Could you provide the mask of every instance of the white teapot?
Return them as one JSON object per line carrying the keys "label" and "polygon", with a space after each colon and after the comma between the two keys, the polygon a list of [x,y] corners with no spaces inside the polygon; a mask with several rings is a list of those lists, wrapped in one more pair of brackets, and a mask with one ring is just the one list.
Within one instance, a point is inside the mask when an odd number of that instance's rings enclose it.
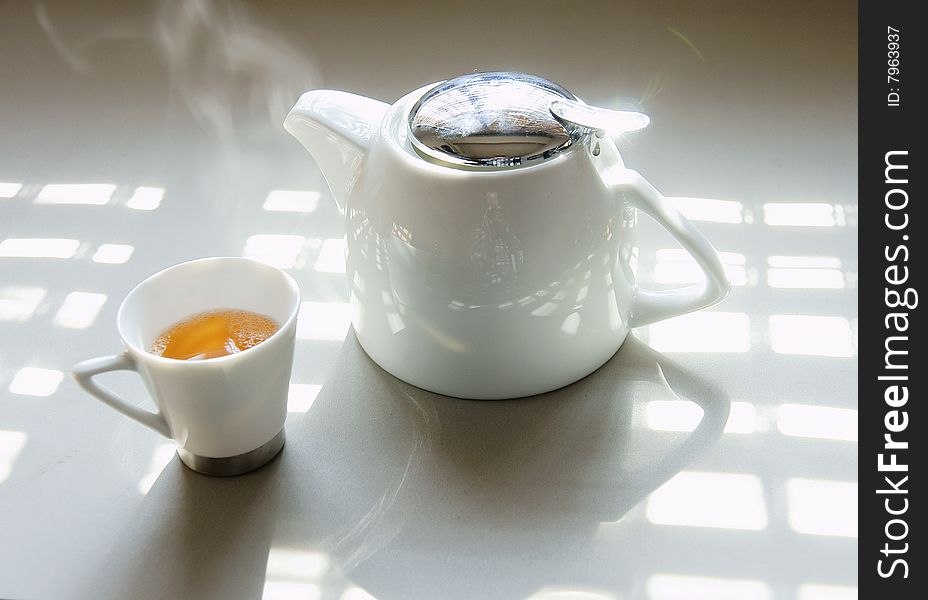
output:
{"label": "white teapot", "polygon": [[[704,236],[637,172],[626,168],[609,133],[640,129],[649,123],[645,114],[591,108],[561,86],[541,78],[512,71],[470,74],[414,90],[392,105],[340,91],[319,90],[303,93],[284,124],[315,158],[346,220],[347,260],[354,329],[365,352],[385,370],[413,385],[445,395],[479,399],[500,399],[538,394],[570,384],[599,368],[619,349],[631,328],[711,306],[725,298],[730,286],[717,253]],[[706,275],[704,284],[667,291],[647,291],[636,284],[638,250],[635,241],[637,208],[654,218],[691,253]]]}

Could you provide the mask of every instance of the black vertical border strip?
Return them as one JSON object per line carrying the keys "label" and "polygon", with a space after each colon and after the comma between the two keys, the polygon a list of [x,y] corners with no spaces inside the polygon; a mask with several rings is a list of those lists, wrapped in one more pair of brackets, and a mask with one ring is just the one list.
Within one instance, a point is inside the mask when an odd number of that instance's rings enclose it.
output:
{"label": "black vertical border strip", "polygon": [[[928,556],[922,547],[925,497],[913,488],[925,489],[923,462],[914,458],[925,450],[928,413],[924,408],[928,365],[923,351],[925,334],[921,306],[888,308],[887,289],[904,293],[907,288],[928,292],[923,285],[928,266],[920,237],[928,234],[924,208],[925,155],[922,137],[928,134],[924,116],[927,110],[920,80],[926,68],[923,42],[928,24],[916,18],[917,2],[862,0],[859,5],[858,117],[859,259],[859,453],[859,585],[861,598],[888,599],[925,598],[928,588],[928,568],[915,558]],[[888,81],[890,26],[899,30],[899,83]],[[908,350],[908,355],[896,355],[894,362],[906,362],[909,369],[888,371],[885,367],[887,336],[908,336],[908,340],[893,342],[893,348]],[[909,165],[907,171],[894,170],[895,178],[908,178],[908,183],[886,183],[886,154],[892,151],[907,151],[907,155],[897,155],[892,161]],[[886,450],[887,418],[896,426],[907,417],[906,429],[891,434],[895,440],[909,442],[908,450]],[[893,407],[885,401],[886,388],[892,384],[906,385],[909,395],[906,405]],[[893,189],[903,189],[910,199],[903,210],[887,210],[886,194]],[[886,326],[887,313],[908,312],[908,329],[903,333]],[[897,462],[908,464],[907,472],[881,472],[878,467],[880,453],[886,463],[894,452]],[[902,284],[887,284],[887,268],[898,264],[893,276],[898,278],[908,266],[908,279]],[[898,226],[906,213],[909,225],[895,232],[886,225],[887,215]],[[895,559],[905,560],[907,571],[899,563],[888,578],[880,575],[880,559],[884,573],[890,571]],[[878,379],[885,375],[908,374],[909,380],[895,382]],[[879,491],[891,489],[886,476],[907,493],[887,494]],[[899,93],[898,106],[890,106],[892,91]],[[892,192],[890,199],[898,205],[904,196]],[[886,500],[892,510],[907,509],[900,515],[888,514]]]}

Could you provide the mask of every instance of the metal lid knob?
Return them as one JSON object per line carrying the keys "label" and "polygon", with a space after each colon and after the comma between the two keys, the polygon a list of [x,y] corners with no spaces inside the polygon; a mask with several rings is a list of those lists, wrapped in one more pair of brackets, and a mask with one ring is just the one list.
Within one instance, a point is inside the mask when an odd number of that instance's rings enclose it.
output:
{"label": "metal lid knob", "polygon": [[416,151],[426,159],[459,168],[509,168],[536,164],[558,155],[579,142],[592,131],[609,130],[631,131],[647,126],[648,119],[646,114],[614,111],[587,106],[564,88],[543,78],[518,72],[486,72],[466,75],[441,83],[423,95],[412,109],[409,116],[410,140]]}

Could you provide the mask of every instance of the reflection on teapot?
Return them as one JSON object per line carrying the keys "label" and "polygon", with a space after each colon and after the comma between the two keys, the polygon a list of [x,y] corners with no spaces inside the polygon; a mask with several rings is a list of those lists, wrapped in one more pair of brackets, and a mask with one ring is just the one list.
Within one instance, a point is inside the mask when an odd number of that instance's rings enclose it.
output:
{"label": "reflection on teapot", "polygon": [[[589,107],[564,88],[540,78],[518,73],[479,73],[420,88],[390,105],[347,93],[321,90],[304,93],[288,116],[284,126],[313,154],[345,216],[348,235],[347,273],[352,286],[353,326],[365,351],[387,371],[418,387],[451,396],[488,399],[527,396],[558,388],[582,378],[606,362],[624,342],[628,329],[718,303],[729,288],[719,257],[707,240],[656,190],[636,172],[626,168],[613,141],[604,131],[631,130],[647,125],[647,116]],[[655,218],[690,251],[707,276],[704,284],[660,293],[636,286],[636,228],[638,208]]]}
{"label": "reflection on teapot", "polygon": [[482,223],[471,231],[472,241],[471,254],[464,260],[470,275],[468,282],[474,289],[476,295],[489,300],[494,298],[500,302],[511,299],[518,291],[519,274],[524,263],[524,253],[519,239],[511,229],[505,213],[499,203],[497,195],[492,192],[487,195],[487,208],[484,214]]}

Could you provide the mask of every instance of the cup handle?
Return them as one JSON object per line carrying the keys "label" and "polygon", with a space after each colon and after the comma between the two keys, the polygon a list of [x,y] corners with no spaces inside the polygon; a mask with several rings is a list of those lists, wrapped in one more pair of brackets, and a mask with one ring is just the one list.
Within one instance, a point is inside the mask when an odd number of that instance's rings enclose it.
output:
{"label": "cup handle", "polygon": [[151,412],[129,404],[107,388],[93,381],[93,376],[110,371],[129,370],[138,372],[135,360],[125,351],[118,355],[94,358],[82,362],[72,367],[72,374],[80,387],[106,404],[125,415],[147,426],[168,438],[172,438],[169,426],[160,412]]}
{"label": "cup handle", "polygon": [[630,328],[638,327],[658,321],[698,310],[721,302],[727,295],[731,287],[718,254],[706,237],[694,226],[655,188],[637,171],[625,169],[620,179],[618,189],[629,188],[634,192],[629,200],[656,221],[676,239],[680,245],[692,255],[705,275],[705,283],[697,285],[661,291],[648,290],[636,287],[631,307]]}

